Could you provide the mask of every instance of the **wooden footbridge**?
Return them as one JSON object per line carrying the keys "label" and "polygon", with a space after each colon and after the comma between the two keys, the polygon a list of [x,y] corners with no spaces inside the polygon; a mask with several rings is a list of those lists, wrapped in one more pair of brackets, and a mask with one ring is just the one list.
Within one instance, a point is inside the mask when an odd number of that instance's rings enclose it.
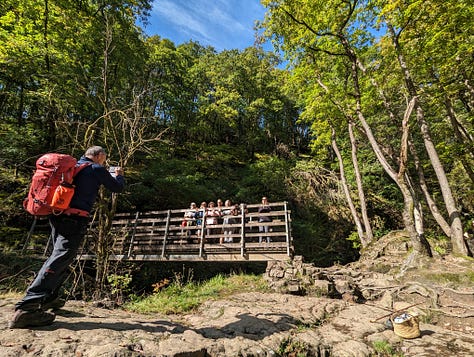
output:
{"label": "wooden footbridge", "polygon": [[[218,217],[216,221],[212,222],[208,219],[184,218],[185,213],[190,209],[183,209],[147,212],[123,213],[117,214],[114,218],[111,230],[114,240],[110,259],[124,261],[154,261],[165,260],[188,261],[200,260],[221,261],[256,261],[283,260],[292,257],[293,251],[293,245],[291,233],[291,217],[286,202],[270,203],[271,213],[258,213],[259,204],[240,205],[238,214]],[[78,258],[82,260],[90,260],[95,258],[94,249],[97,233],[96,228],[93,223],[87,236],[85,247]],[[271,222],[258,222],[261,216],[271,217]]]}

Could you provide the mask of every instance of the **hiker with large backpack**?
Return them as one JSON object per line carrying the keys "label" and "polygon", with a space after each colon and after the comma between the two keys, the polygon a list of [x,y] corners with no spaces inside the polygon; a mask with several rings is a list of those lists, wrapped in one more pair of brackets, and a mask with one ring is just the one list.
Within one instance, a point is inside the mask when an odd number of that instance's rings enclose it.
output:
{"label": "hiker with large backpack", "polygon": [[[86,233],[89,221],[89,216],[94,204],[101,184],[113,192],[122,192],[125,182],[122,169],[117,167],[113,176],[104,166],[106,158],[106,152],[101,146],[94,146],[87,149],[84,155],[77,162],[71,176],[73,181],[67,185],[63,182],[67,174],[61,173],[62,180],[57,180],[55,185],[73,189],[72,197],[69,204],[65,203],[60,199],[60,204],[51,203],[54,192],[42,195],[38,192],[43,191],[42,186],[52,186],[52,172],[48,173],[46,161],[52,157],[45,155],[44,162],[37,162],[37,173],[41,167],[45,171],[43,175],[49,185],[43,185],[35,181],[34,177],[28,198],[25,203],[25,207],[30,213],[41,215],[50,213],[49,218],[52,231],[53,244],[53,251],[40,270],[26,292],[24,298],[15,305],[15,312],[9,324],[9,328],[20,328],[49,325],[55,320],[55,313],[47,311],[57,305],[59,289],[63,282],[69,266],[74,259]],[[58,164],[56,169],[52,170],[55,174],[67,165]],[[53,191],[57,192],[57,188]]]}

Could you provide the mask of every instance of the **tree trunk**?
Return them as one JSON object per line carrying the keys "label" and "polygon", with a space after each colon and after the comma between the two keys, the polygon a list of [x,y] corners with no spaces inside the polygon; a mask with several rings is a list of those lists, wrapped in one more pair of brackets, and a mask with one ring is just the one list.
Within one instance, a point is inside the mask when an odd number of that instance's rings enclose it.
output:
{"label": "tree trunk", "polygon": [[370,221],[368,217],[365,195],[362,183],[362,178],[360,173],[358,161],[357,156],[357,143],[354,136],[353,128],[354,124],[350,119],[348,128],[351,145],[352,151],[351,149],[352,160],[357,186],[357,188],[361,213],[365,230],[365,236],[367,244],[373,241],[373,233],[371,227]]}
{"label": "tree trunk", "polygon": [[417,99],[415,96],[409,103],[404,114],[402,122],[402,136],[400,146],[399,171],[397,175],[398,180],[397,181],[403,195],[405,204],[404,207],[404,219],[410,230],[414,227],[414,232],[409,231],[413,246],[416,252],[420,252],[424,255],[432,256],[432,253],[429,244],[424,235],[423,216],[421,206],[406,169],[407,168],[409,143],[409,119],[414,108],[416,105]]}
{"label": "tree trunk", "polygon": [[[462,152],[459,158],[462,164],[472,183],[474,183],[474,172],[472,168],[472,163],[471,163],[474,158],[473,145],[473,138],[457,119],[452,103],[446,93],[444,103],[446,108],[447,114],[453,128],[456,140],[458,144],[463,146]],[[470,159],[471,162],[469,162],[469,157]]]}
{"label": "tree trunk", "polygon": [[431,248],[423,233],[422,229],[419,225],[422,220],[421,212],[418,210],[419,204],[414,198],[415,197],[404,179],[400,177],[401,178],[397,182],[403,196],[404,202],[404,207],[402,215],[405,227],[409,235],[414,251],[424,256],[432,256]]}
{"label": "tree trunk", "polygon": [[[367,212],[365,196],[357,158],[357,144],[354,136],[353,129],[354,122],[352,118],[345,114],[344,114],[348,120],[349,125],[348,126],[349,135],[351,143],[351,153],[358,191],[358,196],[359,196],[361,212],[363,221],[363,225],[361,224],[359,216],[355,208],[351,210],[362,245],[364,247],[373,240],[373,234]],[[326,93],[330,93],[328,88],[318,77],[317,80],[318,84],[324,89]],[[345,112],[341,105],[333,100],[331,100],[338,109],[343,113]],[[349,206],[353,205],[352,200],[347,192]],[[342,159],[339,154],[338,159],[340,163],[340,167],[343,169]],[[337,156],[339,152],[336,145],[335,151]],[[334,136],[334,129],[333,134]]]}
{"label": "tree trunk", "polygon": [[332,136],[331,140],[332,146],[337,158],[339,163],[340,175],[341,182],[350,210],[352,216],[354,220],[357,230],[358,235],[362,245],[362,247],[366,247],[368,243],[364,234],[363,227],[356,209],[351,197],[349,188],[346,180],[343,160],[339,150],[337,144],[335,137],[335,131],[332,127]]}
{"label": "tree trunk", "polygon": [[[417,233],[417,227],[415,227],[414,208],[415,197],[409,189],[410,185],[407,181],[406,169],[407,159],[407,142],[409,126],[407,125],[417,98],[413,98],[408,105],[402,123],[402,127],[403,131],[401,143],[399,165],[400,165],[398,173],[392,168],[386,159],[365,118],[362,112],[361,105],[361,94],[359,85],[358,70],[359,61],[356,54],[350,46],[346,38],[341,38],[342,42],[347,54],[351,61],[351,73],[353,81],[356,103],[355,109],[358,119],[362,126],[367,136],[377,158],[386,172],[396,182],[402,193],[404,200],[404,208],[403,215],[405,224],[414,248],[417,252],[423,255],[432,256],[431,250],[429,244],[422,233]],[[419,218],[423,217],[420,214]]]}
{"label": "tree trunk", "polygon": [[[416,107],[416,115],[419,128],[422,135],[426,150],[438,180],[448,215],[450,218],[451,233],[450,237],[454,253],[468,256],[468,251],[464,240],[462,223],[460,217],[460,213],[457,208],[453,195],[443,167],[440,160],[431,136],[428,124],[425,119],[424,112],[417,100]],[[398,39],[392,26],[388,23],[388,28],[391,34],[394,47],[397,54],[398,62],[404,77],[406,87],[409,93],[413,98],[417,98],[417,91],[399,44]]]}
{"label": "tree trunk", "polygon": [[[371,130],[362,113],[359,110],[358,114],[358,118],[377,157],[382,166],[387,173],[395,182],[401,191],[404,200],[403,219],[405,228],[409,234],[414,250],[421,255],[432,256],[431,249],[428,242],[422,233],[418,231],[415,225],[415,201],[413,191],[409,189],[410,185],[406,182],[407,176],[402,168],[396,173],[386,160],[381,149],[378,144]],[[409,117],[413,106],[413,99],[406,111],[405,119]],[[400,163],[400,167],[405,167],[406,163]],[[401,154],[401,160],[407,155]],[[404,130],[408,130],[408,125],[406,125]],[[402,148],[401,151],[406,151],[406,148]]]}
{"label": "tree trunk", "polygon": [[417,117],[421,131],[423,135],[425,146],[427,152],[439,182],[440,187],[447,211],[451,221],[450,228],[451,226],[451,232],[450,236],[454,253],[468,256],[468,251],[464,241],[463,230],[460,213],[456,206],[456,204],[446,175],[430,135],[428,126],[424,118],[424,114],[422,108],[418,105],[417,112]]}
{"label": "tree trunk", "polygon": [[415,167],[417,171],[419,180],[420,187],[422,191],[429,209],[434,218],[445,234],[449,237],[451,233],[451,229],[450,226],[439,211],[435,201],[434,201],[429,192],[428,186],[427,186],[422,166],[415,148],[412,142],[409,142],[411,154],[413,155],[414,159]]}

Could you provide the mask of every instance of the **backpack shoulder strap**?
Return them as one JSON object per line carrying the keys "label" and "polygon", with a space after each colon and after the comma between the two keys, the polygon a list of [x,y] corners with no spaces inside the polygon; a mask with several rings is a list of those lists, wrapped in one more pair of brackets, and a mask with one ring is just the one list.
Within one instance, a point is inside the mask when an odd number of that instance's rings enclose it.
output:
{"label": "backpack shoulder strap", "polygon": [[73,177],[75,176],[85,168],[93,164],[92,162],[88,162],[78,165],[75,167]]}

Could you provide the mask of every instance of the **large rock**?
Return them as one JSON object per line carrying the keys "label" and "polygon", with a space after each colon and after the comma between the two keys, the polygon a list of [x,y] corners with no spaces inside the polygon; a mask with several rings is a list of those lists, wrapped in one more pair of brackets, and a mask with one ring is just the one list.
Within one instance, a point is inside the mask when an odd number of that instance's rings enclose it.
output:
{"label": "large rock", "polygon": [[[322,269],[303,262],[302,258],[283,262],[269,262],[265,278],[275,291],[271,293],[243,293],[216,300],[211,299],[191,313],[173,316],[164,316],[156,314],[143,315],[78,301],[69,301],[52,326],[33,329],[11,330],[6,328],[7,321],[12,315],[15,299],[3,299],[0,304],[0,356],[67,356],[80,357],[113,356],[221,357],[236,356],[318,356],[332,357],[385,355],[389,349],[393,355],[418,356],[474,356],[474,293],[471,282],[463,286],[436,283],[423,277],[438,273],[443,276],[457,272],[459,280],[468,279],[474,267],[472,261],[446,257],[436,260],[423,260],[422,269],[406,269],[402,280],[400,276],[399,261],[407,259],[408,253],[388,239],[381,239],[381,245],[370,247],[360,261],[348,266],[336,266]],[[395,311],[408,309],[419,315],[421,337],[407,340],[398,337],[389,327],[390,317]],[[368,256],[383,257],[383,267],[370,260]],[[404,242],[403,233],[393,237]],[[379,351],[380,345],[386,349]]]}
{"label": "large rock", "polygon": [[[221,300],[210,300],[193,313],[173,316],[145,315],[131,313],[117,309],[113,310],[95,307],[91,304],[71,301],[66,304],[53,325],[34,329],[11,330],[6,328],[6,323],[12,312],[15,299],[4,300],[0,310],[0,321],[4,327],[0,331],[0,355],[8,357],[19,356],[65,356],[84,357],[107,356],[165,356],[169,357],[266,356],[300,355],[313,356],[376,356],[374,345],[382,341],[407,356],[437,355],[442,356],[473,356],[474,350],[473,321],[467,320],[436,325],[424,322],[420,323],[421,337],[411,340],[403,340],[385,326],[386,319],[376,319],[387,314],[386,308],[374,301],[370,304],[349,302],[340,299],[272,293],[255,293],[240,293]],[[398,301],[394,308],[404,308]]]}

